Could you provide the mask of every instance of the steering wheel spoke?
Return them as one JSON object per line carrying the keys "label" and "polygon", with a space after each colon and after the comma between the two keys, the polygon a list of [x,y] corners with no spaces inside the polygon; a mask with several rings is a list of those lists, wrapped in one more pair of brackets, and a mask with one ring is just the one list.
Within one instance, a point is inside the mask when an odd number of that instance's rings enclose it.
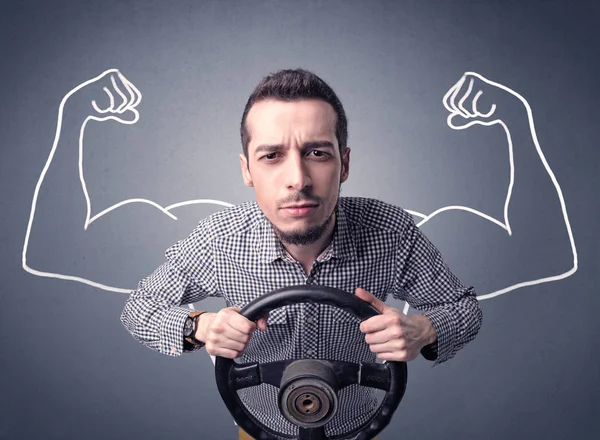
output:
{"label": "steering wheel spoke", "polygon": [[234,363],[229,373],[230,383],[230,387],[235,391],[246,388],[259,385],[262,383],[260,371],[260,363],[252,363],[240,364]]}
{"label": "steering wheel spoke", "polygon": [[359,385],[377,389],[385,391],[389,391],[391,386],[390,377],[390,371],[385,364],[375,363],[367,362],[369,363],[361,363],[360,368],[358,382]]}
{"label": "steering wheel spoke", "polygon": [[299,433],[298,440],[326,440],[327,438],[325,434],[325,431],[323,426],[315,428],[305,428],[299,427]]}
{"label": "steering wheel spoke", "polygon": [[282,361],[278,361],[262,364],[260,366],[260,372],[262,380],[262,383],[269,384],[279,388],[280,386],[284,370],[294,361],[292,360],[284,360]]}

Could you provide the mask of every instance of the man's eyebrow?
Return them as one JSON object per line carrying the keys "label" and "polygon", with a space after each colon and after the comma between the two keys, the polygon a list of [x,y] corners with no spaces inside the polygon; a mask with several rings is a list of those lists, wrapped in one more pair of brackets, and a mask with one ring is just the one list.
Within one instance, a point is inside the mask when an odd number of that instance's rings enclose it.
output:
{"label": "man's eyebrow", "polygon": [[[261,144],[254,149],[254,154],[264,153],[264,152],[268,153],[277,152],[285,147],[281,144]],[[327,141],[310,141],[303,144],[302,149],[305,150],[316,148],[334,148],[333,142]]]}
{"label": "man's eyebrow", "polygon": [[256,154],[264,152],[268,152],[268,153],[277,151],[283,148],[283,144],[277,144],[271,145],[264,144],[257,146],[254,152]]}
{"label": "man's eyebrow", "polygon": [[333,150],[334,146],[333,143],[329,141],[310,141],[312,142],[307,142],[303,144],[303,149],[322,148],[326,147],[327,148],[332,148]]}

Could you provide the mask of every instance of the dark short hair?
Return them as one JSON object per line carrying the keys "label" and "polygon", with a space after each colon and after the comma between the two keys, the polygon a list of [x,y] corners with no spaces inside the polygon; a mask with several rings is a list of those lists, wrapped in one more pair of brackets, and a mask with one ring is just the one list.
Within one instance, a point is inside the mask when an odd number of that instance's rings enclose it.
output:
{"label": "dark short hair", "polygon": [[247,115],[254,104],[264,100],[271,99],[288,102],[310,99],[317,99],[329,103],[333,108],[337,116],[335,132],[341,154],[347,148],[347,118],[341,102],[331,87],[319,77],[313,73],[303,69],[284,69],[271,74],[263,78],[249,97],[243,113],[240,130],[242,146],[244,154],[248,158],[248,145],[250,141],[250,135],[246,126]]}

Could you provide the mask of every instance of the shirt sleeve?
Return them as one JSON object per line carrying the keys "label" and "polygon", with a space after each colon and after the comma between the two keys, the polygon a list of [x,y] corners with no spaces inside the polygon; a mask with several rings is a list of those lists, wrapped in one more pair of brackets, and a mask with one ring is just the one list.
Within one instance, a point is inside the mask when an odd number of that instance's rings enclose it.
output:
{"label": "shirt sleeve", "polygon": [[482,320],[482,313],[473,287],[466,287],[451,271],[444,261],[438,249],[433,245],[416,225],[409,215],[408,224],[402,236],[397,256],[397,271],[396,288],[393,294],[395,298],[407,301],[409,305],[422,312],[424,316],[428,317],[436,331],[437,340],[420,351],[427,360],[435,361],[434,366],[450,359],[466,344],[475,338],[481,326]]}
{"label": "shirt sleeve", "polygon": [[201,223],[189,236],[170,247],[165,253],[166,261],[149,275],[138,283],[138,288],[129,295],[120,318],[122,323],[135,339],[142,344],[163,354],[179,357],[184,351],[196,351],[184,347],[183,329],[185,320],[191,309],[185,305],[199,301],[209,296],[218,296],[216,278],[210,240],[207,237],[205,224]]}

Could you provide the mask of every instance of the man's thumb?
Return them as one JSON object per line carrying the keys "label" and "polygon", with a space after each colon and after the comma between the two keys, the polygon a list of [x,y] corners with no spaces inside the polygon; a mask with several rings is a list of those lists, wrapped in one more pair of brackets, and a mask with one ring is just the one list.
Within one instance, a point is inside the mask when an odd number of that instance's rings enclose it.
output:
{"label": "man's thumb", "polygon": [[260,330],[265,331],[266,331],[267,327],[267,321],[269,316],[268,312],[267,314],[261,317],[257,320],[257,325]]}
{"label": "man's thumb", "polygon": [[385,303],[380,300],[373,295],[369,292],[362,288],[357,288],[355,291],[355,296],[356,296],[372,305],[376,309],[381,313],[383,313],[386,306]]}

